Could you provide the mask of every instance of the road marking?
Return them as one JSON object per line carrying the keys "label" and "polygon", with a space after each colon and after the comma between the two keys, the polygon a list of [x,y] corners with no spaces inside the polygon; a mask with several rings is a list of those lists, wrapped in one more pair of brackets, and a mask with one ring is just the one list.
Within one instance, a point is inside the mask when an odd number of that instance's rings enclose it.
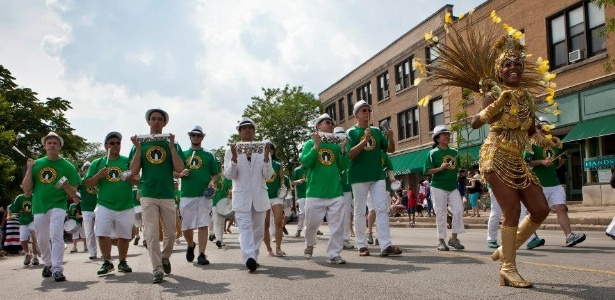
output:
{"label": "road marking", "polygon": [[[517,263],[527,264],[542,267],[546,267],[550,268],[567,270],[572,271],[577,271],[593,273],[597,273],[611,275],[615,275],[615,271],[578,267],[562,265],[543,263],[534,262],[528,261],[517,261]],[[463,257],[473,258],[488,261],[492,261],[489,256],[477,255],[468,254],[462,253],[449,252],[447,253],[441,253],[444,255],[451,255]]]}

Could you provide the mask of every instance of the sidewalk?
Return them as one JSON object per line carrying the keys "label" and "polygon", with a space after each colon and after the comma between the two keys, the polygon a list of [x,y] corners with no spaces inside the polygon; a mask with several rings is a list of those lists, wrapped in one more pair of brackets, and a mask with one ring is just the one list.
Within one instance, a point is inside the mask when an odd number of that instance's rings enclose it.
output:
{"label": "sidewalk", "polygon": [[[599,231],[604,231],[615,215],[615,206],[588,206],[581,204],[572,204],[568,203],[568,214],[571,224],[572,230]],[[476,229],[487,228],[486,222],[489,216],[489,209],[485,212],[481,211],[480,217],[476,217],[464,216],[464,226],[469,229]],[[543,223],[540,229],[545,230],[561,230],[556,214],[552,212]],[[413,227],[422,228],[435,228],[435,218],[421,217],[416,217],[416,223]],[[405,215],[401,217],[390,217],[390,225],[396,227],[408,227],[408,217]]]}

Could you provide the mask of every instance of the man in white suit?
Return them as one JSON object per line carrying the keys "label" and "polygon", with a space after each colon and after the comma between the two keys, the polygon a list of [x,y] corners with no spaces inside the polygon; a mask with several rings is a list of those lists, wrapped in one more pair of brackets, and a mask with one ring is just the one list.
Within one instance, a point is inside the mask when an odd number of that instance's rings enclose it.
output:
{"label": "man in white suit", "polygon": [[[260,247],[263,241],[264,233],[264,224],[266,213],[270,206],[266,183],[266,179],[271,178],[274,172],[270,158],[270,149],[268,144],[263,151],[244,152],[238,153],[237,145],[233,144],[226,151],[224,161],[224,176],[232,181],[232,189],[233,209],[235,213],[236,222],[239,228],[239,238],[243,261],[250,272],[255,271],[258,266],[257,261]],[[255,131],[255,124],[250,118],[244,117],[236,128],[238,130],[241,142],[253,142]]]}

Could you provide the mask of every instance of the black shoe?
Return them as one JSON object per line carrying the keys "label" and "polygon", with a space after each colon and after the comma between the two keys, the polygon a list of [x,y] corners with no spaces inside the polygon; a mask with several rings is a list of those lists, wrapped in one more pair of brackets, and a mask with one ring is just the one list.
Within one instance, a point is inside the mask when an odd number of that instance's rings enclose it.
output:
{"label": "black shoe", "polygon": [[143,240],[143,245],[147,250],[147,244],[146,240]]}
{"label": "black shoe", "polygon": [[215,234],[213,235],[209,235],[209,241],[214,241],[216,238]]}
{"label": "black shoe", "polygon": [[195,242],[192,247],[188,246],[186,252],[186,258],[188,262],[193,262],[193,261],[195,257],[194,251],[196,244]]}
{"label": "black shoe", "polygon": [[56,282],[59,282],[66,281],[66,278],[61,271],[58,271],[53,273],[53,277]]}
{"label": "black shoe", "polygon": [[171,273],[171,264],[169,259],[167,258],[163,258],[162,261],[162,265],[164,273],[169,274]]}
{"label": "black shoe", "polygon": [[140,237],[138,236],[136,237],[135,237],[133,245],[135,245],[135,246],[139,244]]}
{"label": "black shoe", "polygon": [[200,265],[209,265],[210,263],[207,259],[207,257],[203,254],[205,253],[200,253],[197,259],[197,263]]}
{"label": "black shoe", "polygon": [[250,271],[251,272],[255,271],[257,267],[257,263],[255,259],[253,258],[249,258],[246,263],[246,266]]}
{"label": "black shoe", "polygon": [[287,235],[285,236],[289,235],[289,232],[287,230],[285,226],[283,227],[283,231],[284,235]]}
{"label": "black shoe", "polygon": [[217,243],[215,243],[218,248],[221,249],[223,246],[222,242],[219,240],[217,241],[215,242]]}
{"label": "black shoe", "polygon": [[42,276],[45,277],[51,277],[52,275],[51,267],[47,266],[45,266],[42,272]]}

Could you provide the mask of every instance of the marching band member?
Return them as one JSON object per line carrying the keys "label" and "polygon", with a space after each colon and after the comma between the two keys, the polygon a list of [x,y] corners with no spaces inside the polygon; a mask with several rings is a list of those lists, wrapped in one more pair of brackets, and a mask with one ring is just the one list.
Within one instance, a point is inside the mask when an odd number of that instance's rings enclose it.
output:
{"label": "marching band member", "polygon": [[97,259],[97,244],[94,230],[95,224],[95,215],[94,210],[97,203],[97,192],[96,188],[87,188],[85,180],[85,176],[87,173],[91,164],[88,160],[81,166],[81,173],[82,179],[79,188],[79,194],[81,199],[80,204],[82,216],[82,221],[87,247],[89,254],[89,259]]}
{"label": "marching band member", "polygon": [[193,240],[193,230],[198,228],[199,254],[196,262],[200,265],[208,265],[209,261],[205,253],[208,238],[209,224],[211,220],[212,210],[212,198],[206,198],[204,194],[207,188],[214,188],[218,180],[219,166],[214,156],[209,152],[204,150],[201,145],[203,139],[205,135],[200,126],[195,126],[188,134],[190,137],[191,147],[183,153],[186,158],[185,167],[178,175],[181,177],[181,199],[179,207],[180,213],[182,217],[181,225],[181,229],[188,245],[186,252],[186,261],[192,262],[195,256],[194,254],[195,244]]}
{"label": "marching band member", "polygon": [[[264,240],[269,256],[283,257],[287,254],[281,249],[281,245],[283,236],[284,218],[284,200],[278,195],[278,191],[282,188],[286,191],[286,187],[283,182],[284,178],[284,172],[281,164],[275,154],[275,147],[272,143],[268,143],[271,150],[271,156],[272,166],[274,170],[272,177],[266,180],[269,200],[272,208],[267,213],[265,220],[265,231]],[[276,251],[273,253],[270,243],[272,233],[274,235],[276,247]],[[273,219],[274,224],[273,229],[270,225]]]}
{"label": "marching band member", "polygon": [[[39,265],[36,235],[34,229],[34,225],[32,211],[32,195],[25,193],[17,196],[12,204],[7,207],[7,220],[11,219],[12,213],[18,213],[19,217],[19,235],[22,248],[25,253],[24,261],[24,265],[28,265],[32,262],[32,265]],[[31,251],[29,247],[29,239],[32,238],[33,245]]]}
{"label": "marching band member", "polygon": [[[225,177],[232,180],[232,204],[237,224],[239,228],[239,238],[242,255],[242,261],[252,273],[259,265],[257,261],[260,247],[263,241],[266,212],[271,208],[267,192],[266,180],[272,177],[274,173],[270,156],[271,148],[266,144],[263,151],[248,152],[244,155],[238,155],[238,144],[233,144],[225,151],[224,166],[224,173]],[[255,124],[250,118],[244,117],[236,128],[242,142],[254,142]]]}
{"label": "marching band member", "polygon": [[292,184],[295,188],[298,205],[298,216],[297,231],[295,235],[297,238],[301,236],[301,232],[304,228],[305,211],[306,191],[306,180],[307,182],[306,174],[306,170],[304,166],[300,165],[294,169],[291,176]]}
{"label": "marching band member", "polygon": [[63,225],[66,214],[67,199],[71,199],[78,204],[80,200],[76,195],[76,188],[80,180],[78,172],[70,162],[60,156],[60,151],[64,143],[63,139],[54,132],[50,133],[41,139],[47,156],[36,160],[29,158],[26,165],[26,171],[22,184],[25,194],[33,194],[32,210],[33,208],[35,230],[38,238],[38,244],[45,266],[42,272],[43,277],[53,277],[56,282],[66,281],[63,271],[64,243],[63,234]]}
{"label": "marching band member", "polygon": [[[175,141],[174,134],[169,134],[169,141],[139,141],[136,136],[130,137],[133,144],[130,154],[130,169],[133,175],[141,173],[140,193],[144,226],[144,238],[148,245],[148,251],[154,272],[153,283],[162,283],[164,275],[163,271],[168,275],[171,271],[171,264],[169,258],[173,251],[175,236],[175,213],[173,179],[173,171],[182,172],[184,165],[184,157],[180,146]],[[146,120],[150,128],[150,134],[161,134],[164,127],[168,124],[169,116],[164,110],[158,108],[148,110],[145,115]],[[160,218],[164,227],[163,246],[162,252],[157,238]]]}

